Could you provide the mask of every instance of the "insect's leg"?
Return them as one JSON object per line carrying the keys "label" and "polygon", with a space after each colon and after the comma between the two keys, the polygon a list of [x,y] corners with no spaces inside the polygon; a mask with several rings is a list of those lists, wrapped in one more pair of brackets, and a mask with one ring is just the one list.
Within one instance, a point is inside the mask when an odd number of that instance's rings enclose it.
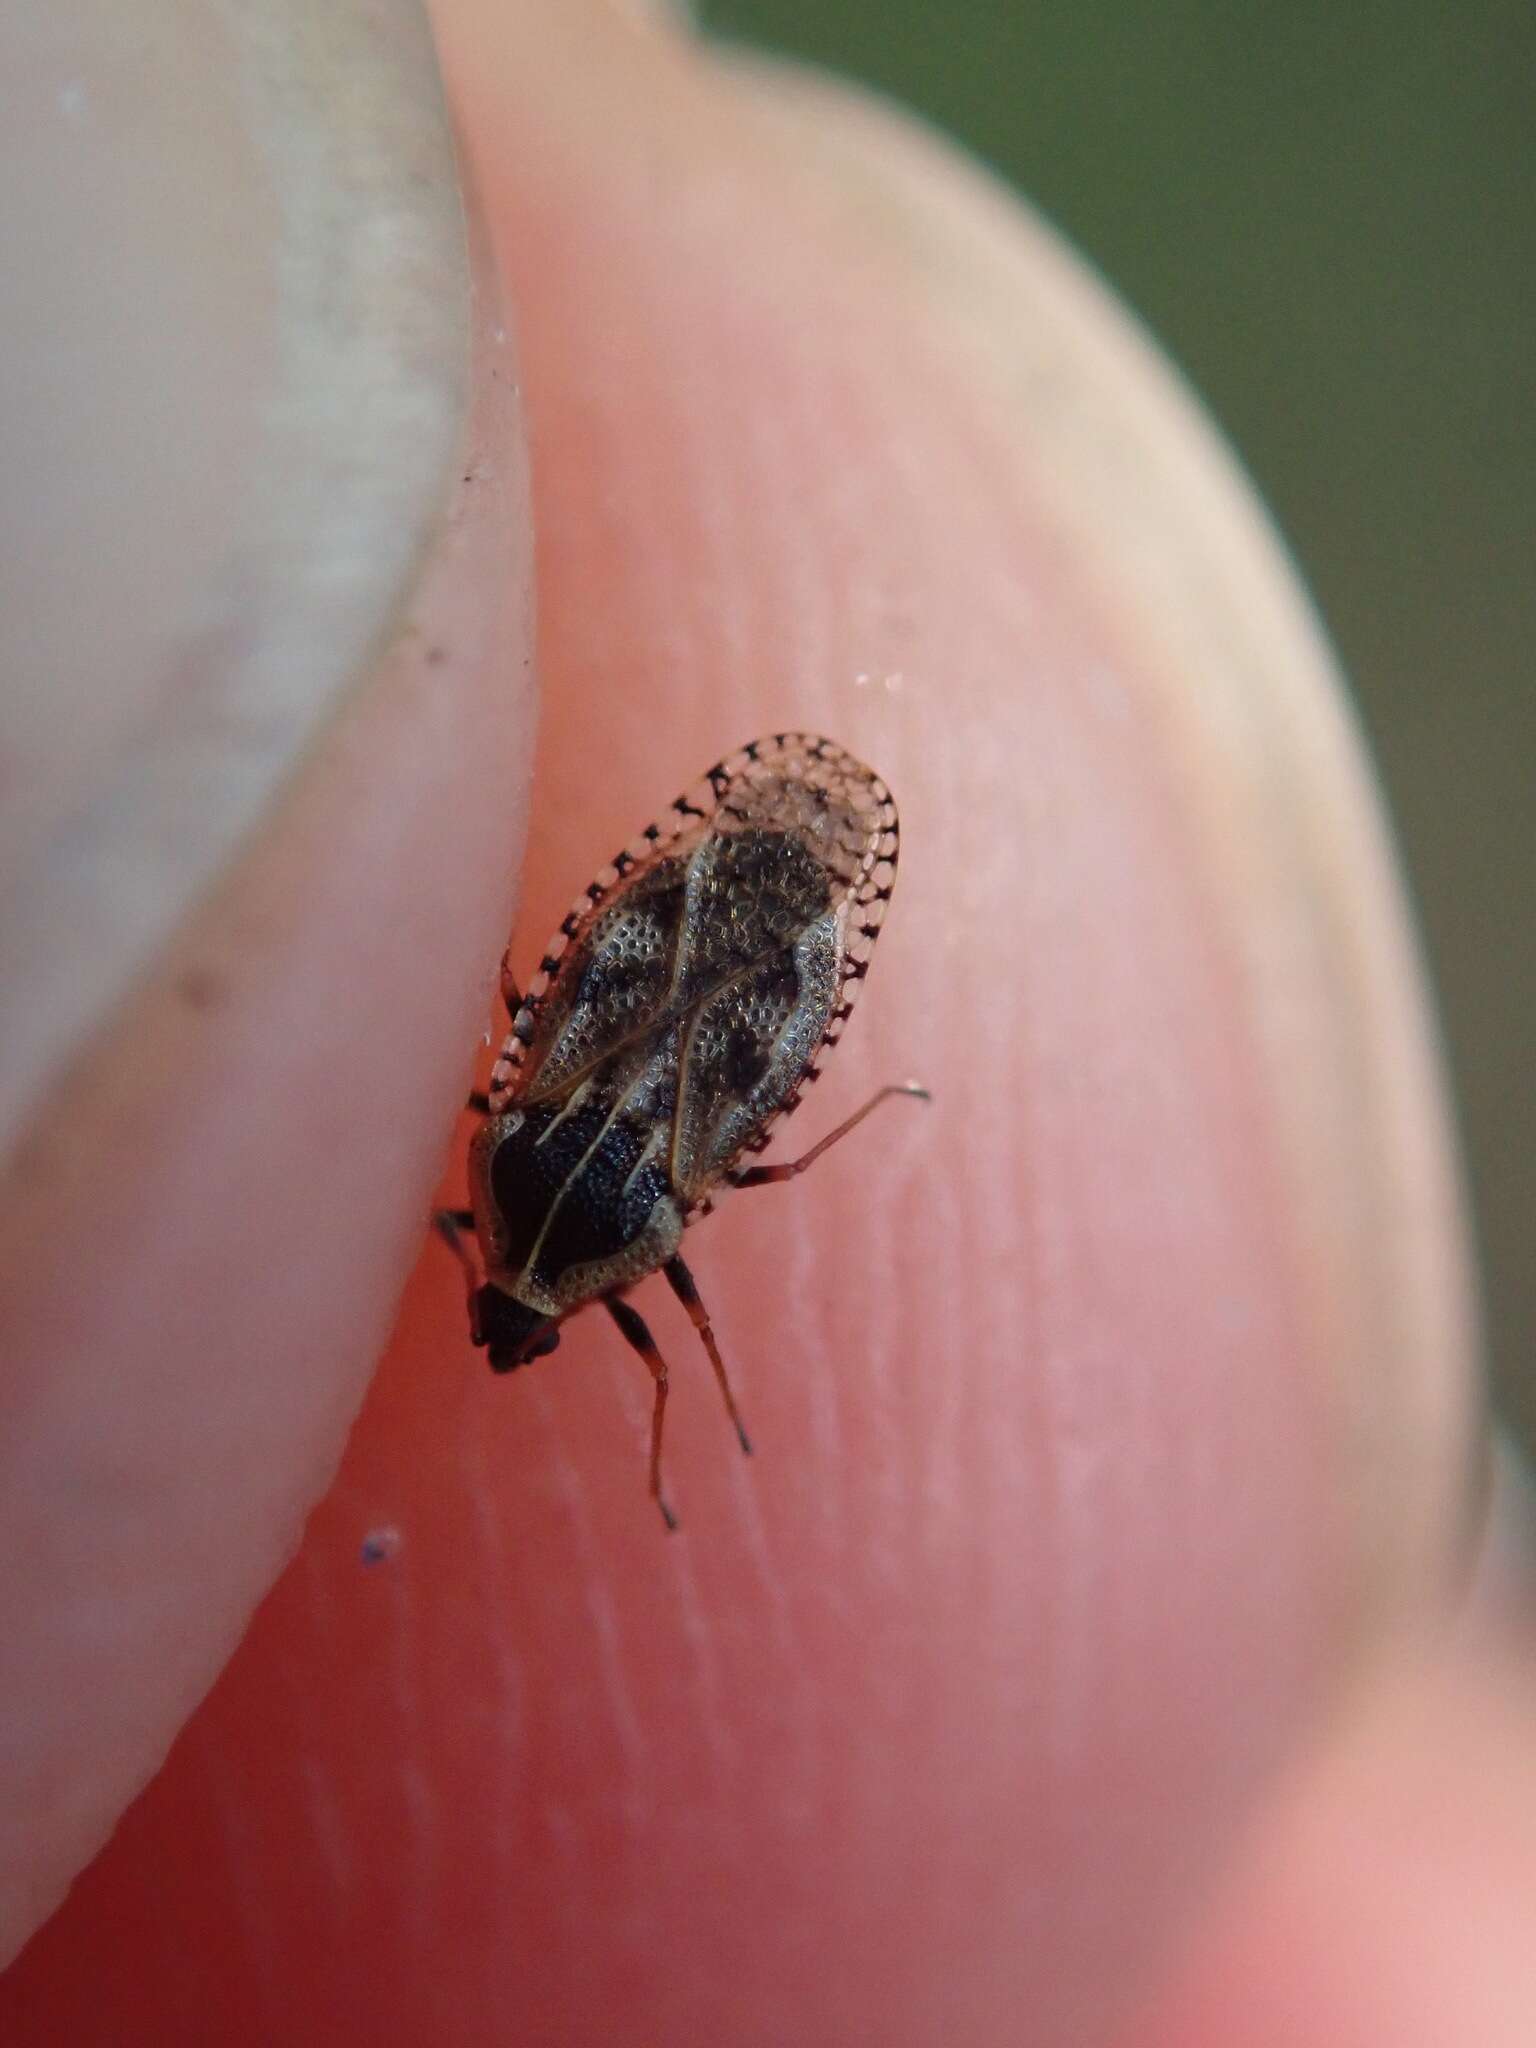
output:
{"label": "insect's leg", "polygon": [[522,1005],[522,998],[512,972],[509,953],[503,957],[500,973],[500,989],[502,1000],[507,1012],[509,1022],[513,1021]]}
{"label": "insect's leg", "polygon": [[439,1210],[434,1212],[432,1220],[435,1228],[458,1259],[469,1277],[475,1274],[474,1264],[465,1242],[465,1237],[474,1237],[474,1213],[469,1210]]}
{"label": "insect's leg", "polygon": [[660,1466],[664,1415],[669,1385],[668,1369],[643,1319],[626,1301],[614,1296],[605,1297],[605,1305],[625,1339],[642,1358],[651,1372],[655,1388],[650,1459],[650,1491],[670,1532],[678,1527],[677,1520],[662,1491]]}
{"label": "insect's leg", "polygon": [[724,1363],[715,1338],[709,1316],[699,1294],[691,1272],[680,1256],[675,1256],[664,1265],[665,1276],[697,1330],[709,1356],[731,1421],[736,1431],[742,1451],[751,1456],[752,1446],[736,1404]]}
{"label": "insect's leg", "polygon": [[433,1213],[433,1225],[459,1262],[464,1273],[471,1328],[478,1342],[478,1319],[476,1301],[480,1285],[480,1275],[466,1239],[474,1239],[474,1214],[467,1210],[440,1210]]}
{"label": "insect's leg", "polygon": [[744,1188],[788,1180],[804,1171],[836,1143],[848,1134],[885,1100],[893,1096],[907,1096],[926,1101],[931,1100],[930,1091],[914,1082],[886,1085],[803,1155],[794,1161],[771,1165],[757,1165],[738,1170],[729,1176],[732,1186]]}

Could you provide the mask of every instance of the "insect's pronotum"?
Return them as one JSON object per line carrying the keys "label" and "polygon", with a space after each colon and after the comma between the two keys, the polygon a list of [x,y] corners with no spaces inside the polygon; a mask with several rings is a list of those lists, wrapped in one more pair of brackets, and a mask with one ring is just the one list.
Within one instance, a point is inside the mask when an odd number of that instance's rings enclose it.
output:
{"label": "insect's pronotum", "polygon": [[435,1222],[466,1271],[472,1339],[502,1372],[554,1350],[565,1317],[600,1300],[654,1377],[649,1487],[670,1529],[677,1525],[661,1486],[661,1449],[669,1373],[646,1324],[626,1297],[640,1279],[661,1269],[701,1336],[743,1450],[751,1451],[707,1313],[678,1248],[686,1226],[708,1213],[721,1186],[744,1188],[792,1179],[891,1095],[927,1096],[915,1083],[887,1084],[799,1159],[778,1165],[746,1164],[818,1072],[817,1056],[841,1038],[893,891],[898,853],[897,809],[883,781],[833,742],[807,734],[779,734],[753,742],[717,765],[610,863],[571,908],[523,997],[503,962],[501,991],[512,1024],[484,1095],[470,1098],[482,1115],[469,1150],[470,1210],[439,1212]]}

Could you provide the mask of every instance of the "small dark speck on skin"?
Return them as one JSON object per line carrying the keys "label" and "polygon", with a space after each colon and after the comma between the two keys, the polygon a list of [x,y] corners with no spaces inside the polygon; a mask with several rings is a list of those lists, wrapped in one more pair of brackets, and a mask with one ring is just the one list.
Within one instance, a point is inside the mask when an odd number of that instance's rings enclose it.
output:
{"label": "small dark speck on skin", "polygon": [[433,645],[426,650],[425,659],[429,666],[439,666],[448,660],[448,650],[440,645]]}
{"label": "small dark speck on skin", "polygon": [[360,1550],[360,1560],[365,1567],[371,1567],[387,1561],[397,1555],[402,1539],[399,1529],[391,1525],[370,1530],[363,1540]]}
{"label": "small dark speck on skin", "polygon": [[223,975],[212,967],[202,966],[186,969],[178,979],[176,985],[177,994],[188,1007],[197,1011],[206,1011],[215,1007],[222,1001],[226,993],[226,983]]}

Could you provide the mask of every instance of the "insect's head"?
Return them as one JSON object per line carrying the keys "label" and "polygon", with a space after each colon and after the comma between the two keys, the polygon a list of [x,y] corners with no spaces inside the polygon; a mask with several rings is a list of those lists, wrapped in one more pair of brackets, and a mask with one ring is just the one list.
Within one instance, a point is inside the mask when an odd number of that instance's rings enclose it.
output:
{"label": "insect's head", "polygon": [[507,1372],[553,1351],[560,1341],[557,1321],[526,1305],[489,1283],[480,1289],[475,1302],[475,1342],[488,1350],[490,1367],[496,1372]]}

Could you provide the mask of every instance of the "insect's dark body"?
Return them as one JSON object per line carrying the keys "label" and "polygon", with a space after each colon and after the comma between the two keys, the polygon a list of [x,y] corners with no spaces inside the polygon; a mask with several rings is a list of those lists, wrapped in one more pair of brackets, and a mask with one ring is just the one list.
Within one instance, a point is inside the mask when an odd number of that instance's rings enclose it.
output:
{"label": "insect's dark body", "polygon": [[685,1229],[723,1184],[784,1177],[794,1168],[740,1168],[743,1153],[762,1149],[773,1121],[793,1108],[822,1048],[840,1036],[892,890],[897,850],[896,808],[881,781],[831,742],[799,734],[758,741],[718,767],[616,859],[567,916],[525,1000],[508,995],[515,1014],[470,1153],[472,1215],[486,1276],[472,1304],[476,1336],[502,1371],[553,1348],[560,1319],[602,1298],[666,1384],[647,1332],[619,1297],[643,1276],[664,1268],[699,1326],[725,1385],[709,1324],[677,1253]]}

